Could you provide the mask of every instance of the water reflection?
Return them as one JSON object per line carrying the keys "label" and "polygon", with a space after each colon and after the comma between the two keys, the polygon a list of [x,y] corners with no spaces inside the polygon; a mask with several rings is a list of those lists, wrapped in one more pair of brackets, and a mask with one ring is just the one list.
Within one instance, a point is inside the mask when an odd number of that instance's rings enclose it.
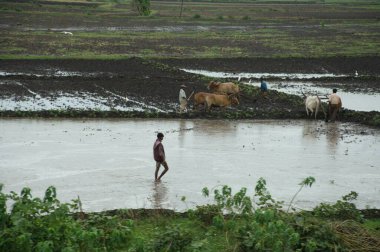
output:
{"label": "water reflection", "polygon": [[320,124],[316,121],[312,120],[314,121],[305,121],[303,125],[302,134],[303,132],[303,138],[305,138],[307,140],[314,141],[319,138],[320,132],[320,127],[319,129]]}
{"label": "water reflection", "polygon": [[328,147],[330,154],[336,154],[338,143],[338,141],[340,137],[339,123],[328,123],[326,127],[326,135]]}
{"label": "water reflection", "polygon": [[185,144],[184,145],[185,133],[188,129],[187,128],[187,121],[185,120],[180,120],[179,123],[179,134],[178,132],[179,145],[182,149],[183,148]]}
{"label": "water reflection", "polygon": [[236,124],[226,120],[200,120],[195,123],[194,124],[194,133],[197,134],[211,136],[215,136],[220,137],[221,134],[225,135],[228,134],[232,133],[236,134]]}
{"label": "water reflection", "polygon": [[153,182],[152,189],[152,195],[150,198],[150,200],[152,203],[153,208],[157,209],[164,208],[168,208],[169,206],[168,194],[168,190],[164,182],[160,181],[162,182]]}

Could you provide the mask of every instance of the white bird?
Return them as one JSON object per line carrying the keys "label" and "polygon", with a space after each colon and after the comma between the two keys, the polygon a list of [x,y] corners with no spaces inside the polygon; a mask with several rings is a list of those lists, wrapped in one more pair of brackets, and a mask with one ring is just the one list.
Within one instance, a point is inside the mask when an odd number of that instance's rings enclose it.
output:
{"label": "white bird", "polygon": [[129,100],[127,96],[125,98],[126,102],[130,101]]}
{"label": "white bird", "polygon": [[238,77],[238,82],[240,82],[241,78],[241,76]]}
{"label": "white bird", "polygon": [[67,35],[73,36],[73,33],[71,32],[63,31],[60,33]]}
{"label": "white bird", "polygon": [[356,70],[355,72],[355,76],[357,77],[358,76],[358,72]]}

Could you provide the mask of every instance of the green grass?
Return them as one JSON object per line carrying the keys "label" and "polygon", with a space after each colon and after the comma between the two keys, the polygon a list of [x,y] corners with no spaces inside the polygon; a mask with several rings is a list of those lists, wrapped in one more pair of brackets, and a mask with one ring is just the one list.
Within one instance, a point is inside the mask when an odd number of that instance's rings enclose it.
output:
{"label": "green grass", "polygon": [[379,236],[380,234],[380,219],[369,219],[371,220],[366,220],[363,225],[369,230],[371,230],[373,232],[378,234]]}
{"label": "green grass", "polygon": [[[99,2],[97,7],[70,5],[58,5],[0,2],[0,12],[10,25],[19,24],[13,28],[1,31],[1,39],[0,56],[10,58],[51,57],[112,58],[138,56],[147,58],[162,57],[210,58],[215,57],[297,57],[303,55],[309,57],[356,56],[380,55],[380,22],[373,18],[367,18],[367,14],[380,16],[380,4],[375,4],[371,1],[366,1],[359,5],[357,1],[326,1],[327,6],[308,7],[307,11],[302,11],[295,5],[277,5],[268,1],[259,1],[262,5],[257,5],[257,1],[236,4],[231,9],[231,3],[195,2],[186,2],[182,19],[177,18],[178,4],[157,1],[152,3],[153,16],[147,17],[138,17],[127,0],[120,5],[111,1]],[[241,26],[246,27],[242,31],[231,29],[211,30],[159,31],[154,32],[119,30],[111,31],[104,29],[89,31],[84,30],[74,31],[74,37],[65,36],[56,31],[47,31],[51,26],[59,28],[72,27],[150,27],[179,25],[192,27],[201,26]],[[335,11],[344,17],[335,19],[318,18],[319,12],[324,12],[333,18]],[[42,27],[47,30],[41,31],[24,29],[25,28]],[[350,19],[352,14],[361,15],[359,19]],[[200,17],[194,18],[197,13]]]}

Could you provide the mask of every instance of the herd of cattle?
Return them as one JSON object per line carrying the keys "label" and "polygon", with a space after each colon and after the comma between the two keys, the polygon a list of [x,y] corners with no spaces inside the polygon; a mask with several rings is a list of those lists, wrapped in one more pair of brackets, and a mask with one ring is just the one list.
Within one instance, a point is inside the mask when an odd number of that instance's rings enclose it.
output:
{"label": "herd of cattle", "polygon": [[[208,89],[213,93],[199,92],[194,95],[194,108],[198,110],[200,106],[203,106],[206,111],[210,111],[211,107],[215,106],[218,107],[225,108],[232,105],[238,105],[240,96],[240,90],[239,86],[234,83],[230,82],[223,83],[219,82],[211,81],[208,86]],[[307,96],[302,92],[304,99],[305,107],[307,116],[312,116],[313,114],[316,120],[319,111],[321,108],[326,118],[326,113],[322,104],[321,99],[318,95],[314,96]]]}
{"label": "herd of cattle", "polygon": [[232,105],[239,105],[239,98],[240,90],[239,86],[231,82],[222,83],[220,82],[211,81],[208,86],[208,89],[213,93],[199,92],[194,95],[194,108],[198,109],[202,105],[208,111],[214,106],[225,108]]}

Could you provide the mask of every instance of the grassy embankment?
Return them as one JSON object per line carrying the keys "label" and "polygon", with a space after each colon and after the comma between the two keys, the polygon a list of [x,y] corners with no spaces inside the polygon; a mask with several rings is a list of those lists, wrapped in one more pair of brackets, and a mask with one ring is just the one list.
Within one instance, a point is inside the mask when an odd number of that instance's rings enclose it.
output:
{"label": "grassy embankment", "polygon": [[[311,211],[289,211],[294,209],[292,203],[297,194],[305,187],[311,186],[315,181],[312,176],[301,181],[299,189],[287,208],[282,202],[274,200],[266,188],[266,181],[260,177],[255,187],[255,195],[249,196],[244,188],[234,194],[229,186],[222,186],[211,192],[206,187],[201,191],[205,197],[214,196],[214,203],[197,207],[182,213],[159,209],[153,210],[146,209],[132,210],[125,209],[87,214],[83,212],[79,197],[70,204],[60,203],[56,196],[55,187],[48,188],[43,199],[33,197],[29,188],[24,188],[19,196],[15,193],[5,194],[0,191],[0,251],[95,251],[100,250],[111,251],[280,251],[378,251],[380,244],[380,223],[378,219],[369,219],[351,203],[359,196],[352,191],[334,204],[320,204]],[[11,212],[6,212],[6,204],[9,199],[14,203]],[[185,196],[181,199],[186,202]]]}

